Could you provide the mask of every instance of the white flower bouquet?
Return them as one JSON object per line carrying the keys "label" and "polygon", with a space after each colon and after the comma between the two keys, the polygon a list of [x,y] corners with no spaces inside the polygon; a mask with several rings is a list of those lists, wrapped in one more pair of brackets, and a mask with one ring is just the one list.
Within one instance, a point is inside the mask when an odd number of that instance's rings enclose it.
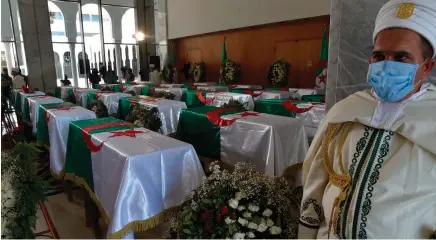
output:
{"label": "white flower bouquet", "polygon": [[269,70],[268,75],[268,81],[274,86],[278,87],[282,87],[286,86],[288,82],[288,78],[290,70],[290,64],[283,59],[279,59],[272,63]]}
{"label": "white flower bouquet", "polygon": [[230,238],[234,239],[255,238],[297,238],[299,211],[302,192],[300,188],[292,190],[284,179],[270,177],[254,170],[253,166],[245,163],[237,163],[233,172],[222,170],[215,164],[211,165],[212,174],[203,180],[202,184],[193,192],[193,197],[182,206],[179,212],[175,213],[170,219],[170,238],[194,238],[198,239],[213,238]]}
{"label": "white flower bouquet", "polygon": [[220,71],[221,77],[220,82],[223,82],[229,84],[236,83],[239,81],[241,73],[241,69],[240,65],[229,59],[228,59],[223,63],[222,63]]}

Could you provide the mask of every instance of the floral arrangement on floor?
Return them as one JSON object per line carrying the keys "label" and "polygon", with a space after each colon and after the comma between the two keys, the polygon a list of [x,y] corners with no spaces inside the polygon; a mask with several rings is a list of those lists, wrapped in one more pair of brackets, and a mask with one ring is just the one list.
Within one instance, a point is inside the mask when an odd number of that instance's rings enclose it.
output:
{"label": "floral arrangement on floor", "polygon": [[226,59],[224,63],[221,64],[220,75],[220,80],[221,84],[223,82],[229,84],[237,83],[239,81],[241,74],[241,69],[240,65],[229,59]]}
{"label": "floral arrangement on floor", "polygon": [[175,96],[173,93],[165,91],[157,91],[156,93],[155,91],[154,97],[157,98],[162,98],[172,100],[174,100]]}
{"label": "floral arrangement on floor", "polygon": [[13,239],[34,238],[32,229],[35,227],[36,221],[37,205],[39,201],[45,200],[45,192],[47,184],[37,175],[37,163],[35,160],[39,154],[39,150],[32,144],[22,143],[18,143],[14,148],[8,151],[2,151],[1,156],[2,165],[1,170],[1,200],[2,204],[1,215],[1,238]]}
{"label": "floral arrangement on floor", "polygon": [[90,106],[91,111],[95,112],[97,118],[109,117],[107,116],[109,116],[107,107],[104,104],[102,100],[96,100],[91,103],[91,108]]}
{"label": "floral arrangement on floor", "polygon": [[283,59],[279,59],[272,63],[272,64],[269,69],[268,76],[268,81],[275,87],[282,87],[287,86],[290,69],[290,64]]}
{"label": "floral arrangement on floor", "polygon": [[152,131],[159,132],[162,126],[161,119],[160,121],[159,113],[158,109],[154,107],[152,108],[148,108],[140,104],[135,104],[132,108],[130,112],[126,117],[126,121],[129,122],[133,123],[138,126],[146,128]]}
{"label": "floral arrangement on floor", "polygon": [[164,67],[162,71],[163,81],[166,83],[174,83],[175,81],[175,66],[173,64],[169,63],[167,63]]}
{"label": "floral arrangement on floor", "polygon": [[230,99],[229,102],[222,105],[222,108],[236,108],[238,110],[243,111],[247,111],[248,109],[246,105],[246,104],[243,103],[239,101],[234,99]]}
{"label": "floral arrangement on floor", "polygon": [[254,170],[254,167],[246,163],[237,163],[233,172],[220,169],[218,165],[213,163],[210,168],[213,171],[209,177],[205,178],[199,187],[194,191],[192,199],[182,205],[180,211],[171,216],[169,222],[169,230],[167,237],[184,239],[189,238],[201,239],[212,238],[222,239],[229,238],[237,239],[252,238],[261,238],[288,239],[297,238],[298,224],[300,209],[300,204],[302,193],[300,187],[292,190],[283,178],[274,178]]}
{"label": "floral arrangement on floor", "polygon": [[205,64],[202,60],[201,62],[195,63],[191,73],[194,82],[204,82],[205,80]]}

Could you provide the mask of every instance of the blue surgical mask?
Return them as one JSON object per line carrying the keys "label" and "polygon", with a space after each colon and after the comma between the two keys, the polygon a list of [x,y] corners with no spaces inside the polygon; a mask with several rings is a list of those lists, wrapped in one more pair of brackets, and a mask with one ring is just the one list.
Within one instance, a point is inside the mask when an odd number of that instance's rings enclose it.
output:
{"label": "blue surgical mask", "polygon": [[415,88],[414,81],[417,70],[427,61],[424,61],[421,65],[415,64],[411,64],[386,60],[375,63],[370,64],[368,74],[368,82],[371,84],[372,88],[377,95],[381,101],[388,102],[396,102],[400,100],[409,94]]}

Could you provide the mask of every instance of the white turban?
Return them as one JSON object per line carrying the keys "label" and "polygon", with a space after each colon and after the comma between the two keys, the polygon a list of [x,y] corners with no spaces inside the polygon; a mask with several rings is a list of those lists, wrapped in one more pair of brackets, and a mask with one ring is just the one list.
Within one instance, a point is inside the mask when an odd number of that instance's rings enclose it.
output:
{"label": "white turban", "polygon": [[433,50],[433,58],[436,54],[436,0],[389,0],[380,10],[376,19],[375,27],[373,35],[374,42],[378,33],[386,29],[395,27],[408,29],[414,31],[429,41]]}

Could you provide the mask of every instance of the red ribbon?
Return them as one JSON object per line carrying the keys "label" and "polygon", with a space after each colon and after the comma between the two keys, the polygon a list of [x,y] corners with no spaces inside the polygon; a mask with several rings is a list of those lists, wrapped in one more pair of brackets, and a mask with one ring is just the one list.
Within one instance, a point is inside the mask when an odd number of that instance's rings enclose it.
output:
{"label": "red ribbon", "polygon": [[258,97],[263,94],[264,91],[259,92],[261,93],[256,94],[252,91],[247,89],[247,90],[244,91],[245,94],[248,94],[254,97]]}
{"label": "red ribbon", "polygon": [[233,108],[221,108],[214,110],[207,113],[206,112],[206,116],[210,122],[214,125],[222,127],[231,125],[233,123],[238,119],[236,118],[228,120],[223,119],[218,115],[221,113],[227,112],[229,111],[236,110]]}
{"label": "red ribbon", "polygon": [[200,101],[201,102],[204,104],[208,105],[209,104],[213,102],[215,98],[210,99],[208,100],[204,97],[202,92],[201,91],[197,91],[196,94]]}
{"label": "red ribbon", "polygon": [[87,147],[91,152],[99,152],[104,143],[104,141],[99,144],[100,145],[96,145],[92,142],[90,133],[89,132],[93,130],[111,127],[118,126],[130,126],[134,124],[127,122],[112,122],[114,123],[109,123],[99,124],[82,128],[82,136]]}
{"label": "red ribbon", "polygon": [[288,110],[296,114],[299,114],[304,113],[312,109],[313,107],[313,106],[306,108],[299,108],[292,103],[297,101],[295,100],[287,100],[282,102],[283,106]]}
{"label": "red ribbon", "polygon": [[21,89],[22,89],[24,93],[32,93],[36,92],[27,85],[29,84],[25,84],[23,85],[22,85]]}

